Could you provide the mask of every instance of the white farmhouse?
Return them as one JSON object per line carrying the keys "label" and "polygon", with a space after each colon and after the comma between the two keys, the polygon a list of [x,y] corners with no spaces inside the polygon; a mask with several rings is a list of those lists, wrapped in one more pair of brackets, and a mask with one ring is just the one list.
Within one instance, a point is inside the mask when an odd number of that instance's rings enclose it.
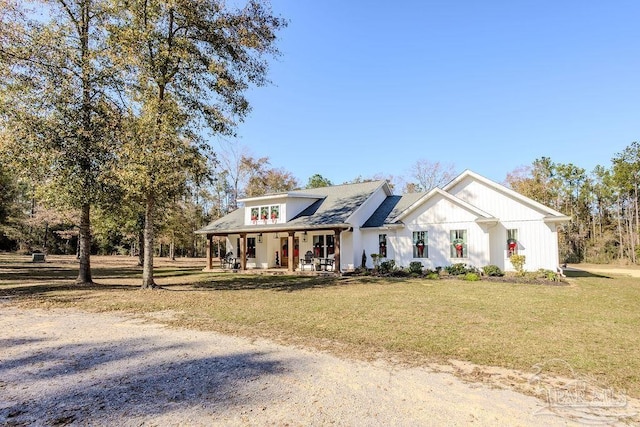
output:
{"label": "white farmhouse", "polygon": [[212,239],[225,238],[229,266],[243,270],[281,268],[292,272],[309,266],[340,272],[361,266],[364,252],[368,268],[372,266],[371,254],[378,254],[384,259],[392,259],[400,266],[407,266],[412,262],[421,262],[425,268],[434,268],[459,263],[480,267],[492,264],[508,271],[513,269],[508,256],[516,253],[526,256],[525,269],[531,271],[541,269],[556,270],[559,264],[557,226],[569,221],[569,217],[471,171],[465,171],[443,188],[436,188],[427,193],[416,193],[399,196],[393,195],[385,181],[379,181],[291,191],[244,199],[242,207],[198,231],[207,236],[207,268],[212,268]]}

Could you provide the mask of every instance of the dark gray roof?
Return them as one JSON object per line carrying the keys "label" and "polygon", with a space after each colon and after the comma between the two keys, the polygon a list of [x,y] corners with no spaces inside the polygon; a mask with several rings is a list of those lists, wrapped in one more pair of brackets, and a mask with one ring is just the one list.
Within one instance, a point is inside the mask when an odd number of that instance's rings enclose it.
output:
{"label": "dark gray roof", "polygon": [[363,227],[380,227],[385,225],[389,225],[391,220],[399,215],[428,193],[422,192],[419,193],[412,193],[399,196],[389,196],[379,207],[364,224]]}
{"label": "dark gray roof", "polygon": [[[347,227],[349,219],[354,212],[382,186],[386,186],[385,181],[368,182],[310,189],[296,190],[289,193],[280,193],[283,197],[288,194],[295,195],[315,196],[317,200],[295,217],[285,224],[266,224],[244,225],[244,207],[237,210],[211,223],[196,233],[213,233],[254,232],[277,230],[331,227]],[[390,194],[387,187],[387,194]]]}

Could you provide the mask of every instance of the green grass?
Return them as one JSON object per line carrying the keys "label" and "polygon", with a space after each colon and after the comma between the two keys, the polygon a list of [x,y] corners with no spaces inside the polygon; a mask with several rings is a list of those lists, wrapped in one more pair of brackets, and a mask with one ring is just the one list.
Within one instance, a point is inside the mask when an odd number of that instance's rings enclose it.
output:
{"label": "green grass", "polygon": [[0,296],[9,296],[24,307],[72,307],[92,311],[123,311],[142,315],[159,311],[174,313],[165,323],[175,326],[270,338],[280,342],[310,346],[357,358],[391,357],[412,363],[467,361],[480,365],[497,366],[531,372],[533,365],[562,358],[578,373],[597,379],[600,383],[624,391],[634,397],[640,397],[640,279],[623,276],[606,277],[593,274],[581,274],[562,285],[519,284],[507,282],[451,280],[389,279],[370,277],[325,278],[301,276],[267,276],[201,272],[198,265],[161,265],[157,280],[165,289],[158,291],[138,290],[139,271],[128,265],[101,265],[95,278],[100,284],[90,288],[74,286],[68,278],[75,265],[56,264],[56,269],[25,263],[22,278],[11,271],[11,260],[0,258]]}

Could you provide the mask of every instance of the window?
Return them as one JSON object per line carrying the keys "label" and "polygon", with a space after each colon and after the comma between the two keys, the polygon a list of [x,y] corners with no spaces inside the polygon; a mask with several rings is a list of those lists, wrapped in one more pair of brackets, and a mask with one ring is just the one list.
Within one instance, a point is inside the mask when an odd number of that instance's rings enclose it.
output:
{"label": "window", "polygon": [[335,237],[334,233],[329,235],[317,235],[313,236],[313,253],[314,257],[319,258],[325,258],[335,253]]}
{"label": "window", "polygon": [[324,259],[324,235],[315,235],[317,236],[313,236],[313,244],[314,242],[313,249],[314,257],[318,258],[323,257]]}
{"label": "window", "polygon": [[518,253],[518,230],[516,229],[508,229],[507,232],[507,257],[511,257],[510,256]]}
{"label": "window", "polygon": [[269,210],[268,207],[264,206],[260,208],[260,219],[263,220],[267,220],[268,218],[268,214]]}
{"label": "window", "polygon": [[424,231],[413,231],[413,258],[428,258],[428,232]]}
{"label": "window", "polygon": [[275,222],[275,221],[279,219],[280,215],[279,214],[279,206],[275,205],[273,206],[271,206],[270,209],[271,220]]}
{"label": "window", "polygon": [[256,258],[256,238],[250,237],[252,238],[247,238],[247,258]]}
{"label": "window", "polygon": [[386,234],[380,234],[379,237],[379,248],[378,253],[380,257],[386,258],[387,256],[387,243]]}
{"label": "window", "polygon": [[451,230],[450,234],[451,244],[451,258],[465,258],[468,256],[467,249],[467,230]]}

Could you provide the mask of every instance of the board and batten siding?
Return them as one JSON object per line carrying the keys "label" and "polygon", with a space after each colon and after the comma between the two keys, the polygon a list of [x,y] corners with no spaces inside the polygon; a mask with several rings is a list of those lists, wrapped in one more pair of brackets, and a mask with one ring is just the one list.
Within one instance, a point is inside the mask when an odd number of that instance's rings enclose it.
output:
{"label": "board and batten siding", "polygon": [[497,218],[502,222],[516,220],[520,221],[537,220],[543,220],[545,213],[512,197],[507,194],[489,186],[484,183],[473,180],[469,177],[447,192],[481,209]]}
{"label": "board and batten siding", "polygon": [[[348,269],[352,266],[355,267],[361,265],[362,251],[368,252],[369,241],[365,239],[365,234],[362,230],[361,227],[384,201],[388,196],[385,190],[385,185],[381,185],[373,193],[349,218],[349,223],[353,225],[353,232],[346,233],[342,233],[343,239],[340,243],[345,243],[345,247],[341,245],[341,264],[343,269]],[[345,239],[347,234],[350,234],[350,239]],[[376,242],[376,253],[377,251],[377,240]],[[367,252],[367,257],[370,258]]]}
{"label": "board and batten siding", "polygon": [[[397,232],[397,238],[393,249],[396,256],[396,262],[403,266],[408,266],[411,261],[421,261],[425,267],[430,268],[450,265],[456,263],[464,263],[478,267],[489,264],[489,229],[485,226],[476,223],[477,214],[439,195],[436,195],[415,211],[402,220],[406,226]],[[467,258],[451,258],[451,230],[467,230]],[[428,258],[413,258],[413,231],[428,231]]]}
{"label": "board and batten siding", "polygon": [[535,271],[539,269],[555,270],[559,264],[557,234],[555,224],[547,224],[540,220],[538,221],[509,221],[501,223],[491,231],[491,251],[492,263],[507,271],[513,271],[514,269],[507,256],[507,230],[512,229],[516,229],[518,234],[518,254],[526,256],[526,261],[524,267],[526,271]]}
{"label": "board and batten siding", "polygon": [[518,229],[518,254],[526,256],[525,270],[530,271],[541,269],[555,270],[559,264],[558,255],[558,246],[556,225],[551,223],[545,223],[544,218],[548,213],[531,204],[516,199],[506,191],[502,191],[483,182],[467,177],[448,191],[452,194],[489,213],[500,220],[499,224],[490,230],[491,240],[491,264],[495,264],[507,271],[514,271],[513,267],[507,256],[507,229]]}

